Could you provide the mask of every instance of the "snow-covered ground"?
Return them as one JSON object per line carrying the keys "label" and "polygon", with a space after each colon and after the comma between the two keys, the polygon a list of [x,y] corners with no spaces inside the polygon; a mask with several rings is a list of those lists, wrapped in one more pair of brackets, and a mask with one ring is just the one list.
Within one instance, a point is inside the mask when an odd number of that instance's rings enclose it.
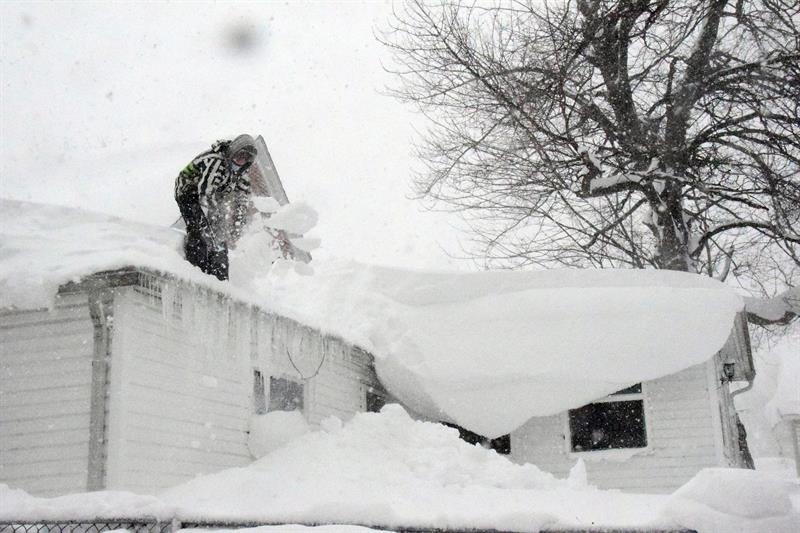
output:
{"label": "snow-covered ground", "polygon": [[642,495],[600,490],[587,485],[584,471],[578,463],[567,479],[557,479],[530,464],[518,465],[492,451],[459,440],[457,431],[439,424],[413,420],[399,405],[389,404],[379,413],[359,413],[344,425],[336,418],[325,419],[321,429],[296,436],[247,468],[236,468],[197,478],[155,497],[105,492],[41,499],[3,487],[0,491],[0,519],[59,519],[93,517],[177,517],[182,520],[232,521],[312,524],[323,523],[356,524],[381,528],[414,527],[466,528],[535,531],[542,528],[594,527],[691,528],[703,533],[778,533],[795,531],[800,515],[790,499],[798,496],[798,485],[753,471],[728,469],[706,469],[672,495]]}
{"label": "snow-covered ground", "polygon": [[794,447],[786,420],[787,417],[800,417],[800,323],[795,323],[782,334],[774,339],[764,340],[753,355],[757,371],[754,385],[751,390],[736,397],[736,407],[747,430],[749,446],[759,470],[772,472],[776,475],[791,479],[796,479],[797,471],[794,459]]}

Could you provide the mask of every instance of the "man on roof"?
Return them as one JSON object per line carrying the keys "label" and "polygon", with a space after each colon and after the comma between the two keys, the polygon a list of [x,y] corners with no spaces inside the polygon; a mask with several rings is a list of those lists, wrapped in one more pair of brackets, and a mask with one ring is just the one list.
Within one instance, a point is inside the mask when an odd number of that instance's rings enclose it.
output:
{"label": "man on roof", "polygon": [[193,265],[221,280],[228,280],[228,248],[234,246],[246,226],[251,194],[251,184],[247,171],[254,161],[257,151],[254,139],[249,135],[243,134],[232,140],[219,140],[210,149],[198,155],[179,173],[175,183],[175,198],[186,225],[186,237],[184,243],[185,258]]}

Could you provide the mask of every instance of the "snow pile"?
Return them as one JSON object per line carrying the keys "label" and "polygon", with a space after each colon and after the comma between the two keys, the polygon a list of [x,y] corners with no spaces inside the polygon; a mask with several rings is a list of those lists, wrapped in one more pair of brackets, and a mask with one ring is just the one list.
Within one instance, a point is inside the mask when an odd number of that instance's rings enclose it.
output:
{"label": "snow pile", "polygon": [[175,508],[166,505],[154,496],[146,496],[120,491],[106,491],[78,494],[71,494],[54,498],[40,498],[32,496],[21,490],[9,488],[7,484],[0,484],[0,520],[30,520],[34,521],[45,520],[64,520],[71,519],[82,520],[95,518],[102,519],[136,518],[143,517],[169,521],[175,514]]}
{"label": "snow pile", "polygon": [[301,275],[313,275],[313,269],[303,261],[307,254],[320,246],[320,239],[302,236],[313,229],[318,219],[318,214],[312,207],[302,201],[280,206],[276,200],[270,197],[254,197],[253,202],[254,206],[260,213],[256,213],[243,235],[230,255],[230,279],[233,284],[246,291],[253,291],[253,281],[269,275],[272,271],[281,272],[292,270]]}
{"label": "snow pile", "polygon": [[390,392],[415,411],[433,419],[449,420],[484,436],[494,437],[511,432],[533,416],[546,416],[579,406],[640,381],[655,379],[706,361],[724,345],[743,301],[729,288],[714,279],[673,271],[573,270],[526,272],[418,272],[348,263],[321,271],[309,278],[290,275],[266,279],[260,289],[279,312],[360,345],[375,355],[378,376]]}
{"label": "snow pile", "polygon": [[774,425],[780,422],[783,416],[800,415],[800,329],[795,328],[795,330],[787,334],[771,351],[770,355],[777,360],[779,367],[774,395],[766,405],[767,418]]}
{"label": "snow pile", "polygon": [[[776,456],[768,457],[754,457],[755,466],[756,470],[769,476],[796,484],[800,484],[796,467],[795,460],[791,457],[782,457]],[[800,505],[800,485],[798,485],[797,495],[798,503]]]}
{"label": "snow pile", "polygon": [[531,465],[517,465],[492,451],[470,445],[459,439],[457,430],[438,424],[412,420],[401,407],[390,403],[380,414],[360,413],[343,426],[328,422],[323,425],[323,430],[306,434],[245,468],[237,468],[195,479],[162,494],[162,501],[177,507],[183,518],[230,519],[278,522],[348,523],[383,526],[532,530],[556,524],[590,523],[632,526],[652,522],[654,505],[665,497],[633,495],[605,492],[557,479]]}
{"label": "snow pile", "polygon": [[757,471],[741,469],[709,468],[703,470],[671,496],[664,509],[664,515],[684,527],[703,533],[748,533],[752,532],[795,533],[800,520],[800,512],[793,510],[789,497],[790,483]]}
{"label": "snow pile", "polygon": [[285,445],[300,436],[308,432],[310,428],[301,411],[273,411],[263,415],[252,415],[249,424],[248,449],[253,457],[260,458]]}
{"label": "snow pile", "polygon": [[[490,450],[461,441],[456,430],[440,424],[413,420],[399,405],[389,404],[379,413],[360,413],[345,424],[331,417],[321,424],[322,429],[299,436],[288,446],[278,447],[248,467],[235,468],[195,479],[161,494],[158,498],[118,492],[100,492],[65,496],[51,499],[36,498],[0,485],[0,520],[116,518],[146,518],[266,523],[349,524],[389,528],[436,528],[521,531],[596,528],[638,530],[688,528],[701,532],[780,533],[792,530],[799,517],[787,498],[796,486],[758,472],[732,469],[706,469],[671,496],[632,494],[600,490],[587,485],[585,465],[579,460],[566,480],[559,480],[530,464],[518,465]],[[252,533],[268,533],[268,529],[254,529]]]}
{"label": "snow pile", "polygon": [[381,533],[391,533],[387,531],[369,528],[360,526],[346,525],[307,526],[295,524],[287,525],[264,526],[249,528],[223,529],[215,529],[211,530],[206,528],[200,529],[179,529],[180,533],[208,533],[212,532],[221,533],[372,533],[376,532]]}

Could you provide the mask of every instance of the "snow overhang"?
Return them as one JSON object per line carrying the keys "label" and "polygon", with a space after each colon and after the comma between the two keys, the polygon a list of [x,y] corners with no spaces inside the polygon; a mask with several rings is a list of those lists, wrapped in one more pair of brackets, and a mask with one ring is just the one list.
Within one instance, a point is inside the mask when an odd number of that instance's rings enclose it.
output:
{"label": "snow overhang", "polygon": [[348,264],[306,278],[286,279],[272,285],[273,302],[282,313],[337,334],[373,353],[378,376],[389,392],[411,409],[431,419],[449,421],[490,438],[511,432],[533,416],[546,416],[580,406],[638,382],[656,379],[707,361],[721,349],[731,333],[737,313],[742,310],[742,299],[730,288],[708,277],[672,271],[616,270],[572,270],[525,272],[430,273]]}

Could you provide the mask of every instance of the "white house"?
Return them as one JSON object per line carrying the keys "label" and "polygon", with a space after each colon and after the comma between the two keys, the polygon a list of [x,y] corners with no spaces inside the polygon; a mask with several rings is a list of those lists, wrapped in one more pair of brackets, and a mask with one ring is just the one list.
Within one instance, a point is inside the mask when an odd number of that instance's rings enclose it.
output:
{"label": "white house", "polygon": [[65,208],[0,200],[0,232],[5,250],[0,272],[0,481],[36,494],[51,495],[104,488],[151,492],[203,474],[251,462],[247,444],[250,416],[270,410],[300,410],[312,426],[331,414],[345,419],[357,411],[376,410],[388,399],[402,403],[415,416],[459,426],[465,438],[489,443],[516,462],[530,462],[557,475],[565,475],[579,458],[585,461],[590,484],[652,493],[672,491],[705,466],[747,466],[746,444],[732,402],[731,382],[752,380],[754,374],[746,324],[736,313],[741,301],[719,282],[682,273],[639,271],[424,273],[355,265],[301,278],[279,291],[261,294],[207,277],[181,259],[179,236],[173,231]]}
{"label": "white house", "polygon": [[53,309],[4,311],[0,316],[0,481],[36,494],[53,495],[106,488],[148,493],[185,481],[197,475],[246,464],[253,460],[247,448],[250,415],[276,410],[301,410],[312,426],[331,414],[341,418],[381,403],[385,394],[375,375],[370,354],[331,336],[323,335],[296,322],[237,301],[209,289],[142,269],[131,268],[90,275],[80,282],[63,285]]}
{"label": "white house", "polygon": [[755,375],[746,321],[741,313],[725,346],[709,361],[656,380],[642,382],[580,408],[547,417],[533,417],[511,435],[511,456],[515,461],[532,463],[559,476],[565,476],[578,459],[583,459],[586,465],[589,482],[601,488],[615,488],[638,492],[671,492],[685,483],[704,467],[723,466],[752,468],[745,435],[734,408],[731,387],[735,382],[752,381]]}
{"label": "white house", "polygon": [[[4,311],[0,316],[1,387],[0,481],[35,493],[49,495],[104,488],[151,492],[220,469],[247,464],[253,459],[247,449],[248,423],[251,415],[268,411],[300,409],[312,426],[331,414],[344,419],[357,411],[378,410],[388,396],[376,375],[373,356],[355,345],[196,284],[137,267],[89,275],[80,282],[63,284],[53,309]],[[659,379],[646,381],[580,408],[545,417],[533,417],[507,437],[493,440],[495,447],[516,462],[529,462],[563,477],[580,457],[585,460],[590,484],[643,492],[671,492],[706,466],[747,466],[730,391],[730,383],[754,378],[746,325],[740,315],[725,347],[709,361]],[[465,438],[481,439],[464,429]]]}

